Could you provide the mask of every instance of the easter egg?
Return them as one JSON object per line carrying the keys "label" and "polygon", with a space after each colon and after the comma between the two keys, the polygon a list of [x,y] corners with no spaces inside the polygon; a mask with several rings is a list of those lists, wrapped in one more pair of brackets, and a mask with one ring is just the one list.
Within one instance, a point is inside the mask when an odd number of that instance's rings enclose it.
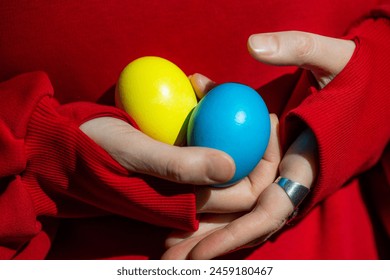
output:
{"label": "easter egg", "polygon": [[163,58],[151,56],[145,56],[137,59],[133,61],[124,68],[119,77],[116,89],[116,102],[117,106],[125,110],[134,120],[142,132],[155,139],[165,143],[179,145],[184,143],[187,127],[189,114],[197,103],[196,95],[188,78],[182,70],[173,63]]}
{"label": "easter egg", "polygon": [[225,183],[215,186],[228,186],[237,182],[246,176],[254,169],[261,159],[267,147],[270,135],[270,119],[268,110],[261,96],[253,89],[245,85],[236,83],[226,83],[213,88],[199,103],[195,108],[190,118],[188,126],[187,141],[189,145],[213,148],[223,151],[230,155],[233,159],[236,166],[236,170],[232,179]]}

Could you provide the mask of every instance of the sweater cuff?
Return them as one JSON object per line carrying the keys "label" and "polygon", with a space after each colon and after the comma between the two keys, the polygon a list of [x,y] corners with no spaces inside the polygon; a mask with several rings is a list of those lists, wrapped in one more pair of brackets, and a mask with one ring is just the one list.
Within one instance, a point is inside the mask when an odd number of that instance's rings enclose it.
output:
{"label": "sweater cuff", "polygon": [[54,99],[49,79],[41,72],[22,76],[9,82],[4,86],[3,95],[9,99],[8,114],[1,114],[4,122],[19,139],[24,149],[23,155],[24,161],[18,165],[26,167],[20,174],[24,187],[29,193],[36,216],[49,216],[78,218],[114,214],[161,226],[186,230],[195,230],[198,225],[193,186],[181,185],[129,172],[118,163],[105,151],[79,129],[79,125],[90,119],[102,116],[115,117],[136,125],[126,113],[116,108],[81,102],[62,106]]}
{"label": "sweater cuff", "polygon": [[[53,106],[53,100],[46,96],[38,105],[31,117],[26,137],[27,155],[30,163],[24,174],[24,179],[31,195],[38,215],[43,215],[65,217],[80,217],[102,215],[111,213],[157,225],[189,230],[194,230],[197,226],[195,200],[192,187],[180,185],[137,174],[131,174],[120,165],[78,128],[79,123],[90,117],[80,114],[76,124],[71,120],[58,115],[57,111]],[[112,116],[116,108],[104,114]],[[73,115],[77,115],[76,110],[71,110]]]}
{"label": "sweater cuff", "polygon": [[111,117],[120,119],[130,124],[134,127],[138,129],[138,126],[135,122],[127,113],[120,109],[112,106],[101,105],[93,103],[87,102],[76,102],[62,105],[57,108],[57,112],[62,116],[71,119],[74,125],[79,126],[88,121],[96,118],[103,117]]}

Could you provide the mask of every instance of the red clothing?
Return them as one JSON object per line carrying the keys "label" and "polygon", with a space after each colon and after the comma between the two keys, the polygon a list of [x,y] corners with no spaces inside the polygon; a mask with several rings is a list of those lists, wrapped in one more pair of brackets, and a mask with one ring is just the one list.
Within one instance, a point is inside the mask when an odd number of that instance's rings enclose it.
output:
{"label": "red clothing", "polygon": [[[197,222],[193,187],[176,184],[128,172],[77,128],[82,122],[100,116],[113,116],[131,122],[127,115],[113,106],[113,90],[120,72],[127,63],[140,56],[157,55],[173,61],[188,74],[195,72],[203,73],[219,82],[236,81],[258,88],[270,109],[281,117],[281,132],[284,149],[299,134],[304,123],[314,131],[319,145],[319,176],[292,226],[286,227],[263,246],[237,252],[223,257],[258,259],[369,259],[389,257],[390,215],[390,152],[389,147],[390,89],[390,5],[387,1],[359,0],[285,1],[167,1],[150,1],[146,2],[89,0],[56,2],[18,0],[3,2],[0,15],[0,259],[43,259],[158,258],[164,250],[164,239],[171,229],[196,230]],[[330,36],[354,39],[357,45],[356,51],[345,69],[325,89],[317,90],[310,74],[293,67],[274,67],[257,63],[247,54],[246,41],[250,34],[282,30],[300,30]]]}

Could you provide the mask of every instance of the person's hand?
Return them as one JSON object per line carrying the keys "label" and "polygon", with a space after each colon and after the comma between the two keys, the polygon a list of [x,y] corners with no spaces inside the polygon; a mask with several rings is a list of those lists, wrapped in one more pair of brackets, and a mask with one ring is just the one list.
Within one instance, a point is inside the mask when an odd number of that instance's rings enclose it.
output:
{"label": "person's hand", "polygon": [[[233,186],[224,188],[208,187],[199,187],[195,189],[196,193],[197,209],[197,213],[234,213],[246,211],[250,211],[256,203],[259,195],[267,186],[273,182],[278,171],[278,167],[281,159],[281,154],[278,133],[278,117],[274,114],[270,114],[271,128],[270,139],[266,150],[261,160],[254,170],[246,177],[241,180]],[[203,98],[206,93],[217,85],[216,83],[204,76],[199,74],[195,74],[189,77],[195,92],[199,99]]]}
{"label": "person's hand", "polygon": [[197,213],[233,213],[250,211],[255,205],[259,196],[267,186],[273,182],[278,171],[278,167],[281,159],[281,153],[278,134],[278,127],[279,123],[276,114],[270,114],[271,128],[270,139],[266,150],[261,160],[252,172],[247,176],[232,186],[226,187],[211,187],[203,186],[195,188],[197,207]]}
{"label": "person's hand", "polygon": [[235,170],[235,166],[232,158],[225,153],[213,149],[197,147],[179,147],[170,145],[154,140],[124,121],[110,117],[102,117],[90,120],[81,125],[80,129],[111,155],[114,159],[131,172],[141,173],[150,175],[175,182],[192,184],[205,185],[222,183],[228,181],[234,174]]}
{"label": "person's hand", "polygon": [[[183,259],[187,258],[202,259],[210,259],[240,248],[257,245],[265,241],[275,232],[283,226],[295,208],[286,193],[276,183],[272,183],[261,192],[253,210],[247,213],[219,214],[205,214],[201,219],[198,232],[192,233],[175,233],[166,242],[168,249],[162,257],[164,259]],[[303,32],[292,31],[284,32],[252,35],[248,41],[248,48],[254,58],[264,63],[279,65],[295,65],[310,70],[316,78],[321,89],[327,85],[345,66],[354,52],[355,45],[352,41],[336,39]],[[296,140],[288,150],[281,162],[279,172],[281,176],[300,183],[309,189],[317,176],[317,145],[315,135],[307,128]],[[196,78],[204,80],[198,84],[210,85],[201,75]]]}
{"label": "person's hand", "polygon": [[287,66],[291,65],[300,67],[311,71],[319,84],[320,88],[324,87],[343,69],[350,59],[356,47],[354,41],[333,38],[299,31],[284,31],[286,32],[266,33],[251,35],[248,41],[248,49],[252,56],[257,60],[263,63],[281,66]]}
{"label": "person's hand", "polygon": [[[166,244],[169,250],[163,255],[162,259],[211,258],[218,256],[238,247],[252,246],[263,241],[280,228],[294,209],[289,199],[281,188],[275,187],[274,181],[279,169],[281,174],[286,174],[293,178],[295,174],[289,174],[292,164],[304,172],[307,171],[308,185],[314,179],[315,161],[313,157],[315,146],[315,140],[309,130],[302,134],[295,142],[288,151],[281,162],[281,153],[278,134],[278,118],[271,113],[271,133],[269,143],[262,160],[248,176],[235,185],[226,188],[198,187],[196,191],[198,207],[198,212],[203,214],[200,219],[199,229],[195,232],[191,233],[179,231],[174,233],[167,239]],[[190,78],[199,97],[204,94],[203,90],[212,88],[215,84],[207,78],[196,73]],[[234,247],[226,249],[226,245]]]}

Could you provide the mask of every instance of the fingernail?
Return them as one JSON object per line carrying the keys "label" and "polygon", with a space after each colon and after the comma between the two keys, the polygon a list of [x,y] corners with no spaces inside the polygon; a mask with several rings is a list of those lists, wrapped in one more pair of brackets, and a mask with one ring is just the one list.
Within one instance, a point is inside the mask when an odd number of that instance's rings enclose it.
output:
{"label": "fingernail", "polygon": [[252,51],[259,54],[263,54],[267,55],[275,53],[277,51],[278,45],[274,35],[268,34],[254,34],[256,35],[251,35],[248,40],[248,45],[251,51]]}

